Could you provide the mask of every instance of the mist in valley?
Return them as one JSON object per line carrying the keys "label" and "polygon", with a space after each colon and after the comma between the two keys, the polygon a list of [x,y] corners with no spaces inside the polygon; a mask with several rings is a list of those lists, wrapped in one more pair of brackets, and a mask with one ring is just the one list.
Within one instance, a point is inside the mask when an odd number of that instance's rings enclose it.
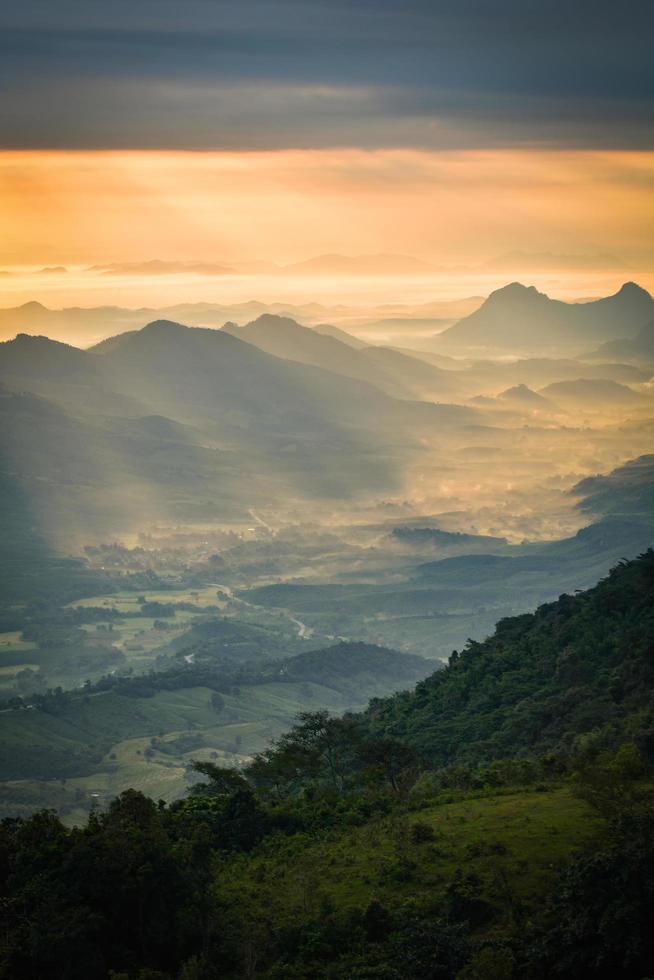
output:
{"label": "mist in valley", "polygon": [[[289,310],[280,304],[204,305],[152,310],[52,310],[33,304],[1,313],[6,339],[0,346],[3,531],[0,685],[6,705],[24,706],[2,715],[6,810],[16,813],[42,799],[75,822],[88,806],[136,783],[174,800],[193,782],[192,759],[217,759],[231,766],[244,765],[305,708],[358,709],[371,697],[409,684],[445,662],[453,651],[491,634],[497,621],[592,584],[620,559],[636,556],[653,540],[654,356],[647,345],[654,305],[646,290],[629,282],[607,299],[571,305],[516,283],[502,287],[485,300],[438,301],[430,308],[370,306],[367,321],[343,305],[331,323],[319,304]],[[75,691],[96,691],[108,714],[76,719]],[[121,706],[140,676],[158,692],[134,714]],[[60,727],[68,714],[77,734]],[[52,729],[52,710],[63,719]]]}

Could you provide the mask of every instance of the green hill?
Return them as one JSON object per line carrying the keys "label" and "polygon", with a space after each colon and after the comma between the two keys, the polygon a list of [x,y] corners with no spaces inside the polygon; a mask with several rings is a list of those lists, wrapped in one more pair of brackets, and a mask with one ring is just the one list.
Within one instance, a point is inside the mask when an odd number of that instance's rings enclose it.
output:
{"label": "green hill", "polygon": [[[107,772],[92,774],[95,804],[86,822],[70,831],[50,811],[0,822],[0,968],[11,980],[242,980],[539,980],[543,977],[640,980],[647,976],[653,954],[654,845],[652,708],[654,629],[654,551],[621,565],[588,593],[563,597],[532,614],[501,621],[493,638],[467,649],[409,693],[374,700],[366,712],[337,717],[312,709],[239,773],[233,755],[205,750],[211,715],[239,711],[244,754],[257,742],[244,719],[259,691],[276,710],[269,715],[269,735],[280,731],[293,690],[329,691],[335,704],[419,671],[420,665],[390,652],[351,643],[228,674],[207,687],[211,664],[189,665],[141,678],[116,678],[68,695],[55,691],[33,708],[1,712],[4,742],[18,718],[12,752],[41,732],[38,748],[45,759],[51,745],[104,749],[119,733],[133,735],[115,746],[108,760],[128,778],[151,771],[144,786],[159,802],[131,789],[109,802],[118,785]],[[182,758],[193,784],[185,799],[170,791]],[[137,736],[159,725],[172,729],[167,735]]]}
{"label": "green hill", "polygon": [[595,514],[608,515],[632,515],[647,518],[651,523],[654,513],[654,455],[645,455],[629,461],[608,474],[588,477],[572,488],[571,493],[580,497],[578,505],[581,510]]}
{"label": "green hill", "polygon": [[415,690],[372,705],[366,717],[372,734],[403,738],[439,765],[462,760],[473,762],[530,753],[568,753],[581,736],[596,731],[609,743],[629,731],[650,748],[649,728],[654,718],[654,665],[650,657],[654,642],[654,551],[650,550],[632,563],[620,563],[609,576],[588,592],[573,596],[564,595],[531,614],[500,620],[493,636],[481,643],[470,642],[462,652],[453,654],[447,667],[418,684]]}
{"label": "green hill", "polygon": [[181,663],[171,668],[135,677],[112,675],[71,692],[55,691],[12,702],[15,707],[0,711],[0,783],[4,814],[28,813],[36,799],[76,818],[89,807],[92,791],[106,799],[133,785],[171,800],[189,787],[187,770],[193,757],[210,758],[212,754],[231,764],[241,765],[291,725],[300,712],[309,708],[340,712],[363,709],[368,699],[409,686],[428,672],[427,661],[362,643],[342,643],[327,649],[313,650],[265,663],[240,664],[217,658]]}

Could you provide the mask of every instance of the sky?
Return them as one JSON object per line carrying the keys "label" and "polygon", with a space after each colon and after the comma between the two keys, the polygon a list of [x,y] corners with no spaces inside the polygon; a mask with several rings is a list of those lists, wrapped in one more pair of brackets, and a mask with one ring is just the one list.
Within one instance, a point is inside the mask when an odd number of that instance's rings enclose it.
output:
{"label": "sky", "polygon": [[442,267],[479,266],[506,252],[560,255],[563,269],[572,255],[636,273],[654,269],[654,60],[650,55],[654,8],[649,0],[550,2],[527,0],[249,0],[116,0],[111,4],[90,0],[27,1],[3,5],[0,15],[0,266],[0,302],[15,284],[8,282],[15,267],[146,261],[294,262],[325,252],[352,254],[406,253]]}

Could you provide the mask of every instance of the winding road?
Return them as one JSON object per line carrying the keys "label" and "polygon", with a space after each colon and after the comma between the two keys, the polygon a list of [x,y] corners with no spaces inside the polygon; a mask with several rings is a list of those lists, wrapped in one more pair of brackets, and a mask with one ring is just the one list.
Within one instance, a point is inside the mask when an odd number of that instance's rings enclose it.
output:
{"label": "winding road", "polygon": [[[221,592],[231,601],[235,603],[239,603],[247,607],[265,612],[270,612],[264,607],[258,606],[239,597],[234,594],[233,590],[229,587],[218,583],[214,583],[214,587]],[[280,610],[297,628],[299,639],[309,639],[313,634],[313,629],[306,624],[291,615],[287,610],[282,609]]]}

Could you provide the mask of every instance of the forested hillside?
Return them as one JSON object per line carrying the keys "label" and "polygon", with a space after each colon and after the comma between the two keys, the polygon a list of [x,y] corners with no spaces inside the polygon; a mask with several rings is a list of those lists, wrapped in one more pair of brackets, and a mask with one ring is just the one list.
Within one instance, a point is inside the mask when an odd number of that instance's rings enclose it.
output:
{"label": "forested hillside", "polygon": [[[1,919],[0,976],[81,980],[213,980],[248,978],[315,980],[515,980],[550,977],[642,980],[654,955],[651,905],[654,895],[652,732],[654,551],[634,561],[621,564],[595,588],[498,624],[494,637],[469,647],[410,693],[374,701],[365,713],[333,717],[323,710],[302,713],[297,724],[241,772],[206,758],[194,766],[199,781],[186,797],[166,806],[130,789],[90,814],[86,826],[68,831],[50,811],[3,821],[0,830]],[[320,669],[335,687],[345,665],[325,665],[325,653],[308,652],[287,667],[297,681]],[[171,674],[116,682],[126,695],[146,694],[147,685],[176,687]],[[340,660],[357,655],[364,666],[380,656],[389,671],[398,670],[390,653],[342,646]],[[66,717],[65,695],[54,716]]]}
{"label": "forested hillside", "polygon": [[438,765],[463,760],[479,761],[534,752],[568,753],[582,733],[596,731],[608,740],[627,729],[649,746],[652,737],[654,665],[654,551],[649,551],[636,561],[618,565],[597,587],[577,596],[565,595],[530,614],[499,621],[494,636],[483,642],[470,642],[462,652],[452,654],[448,667],[418,684],[416,690],[372,705],[367,716],[372,733],[404,738]]}

